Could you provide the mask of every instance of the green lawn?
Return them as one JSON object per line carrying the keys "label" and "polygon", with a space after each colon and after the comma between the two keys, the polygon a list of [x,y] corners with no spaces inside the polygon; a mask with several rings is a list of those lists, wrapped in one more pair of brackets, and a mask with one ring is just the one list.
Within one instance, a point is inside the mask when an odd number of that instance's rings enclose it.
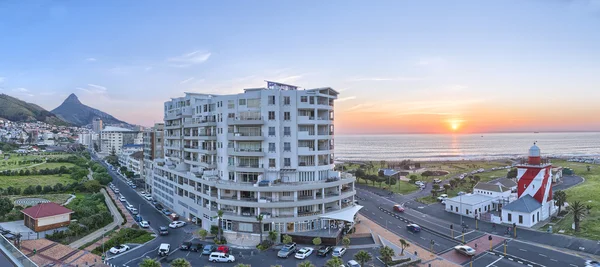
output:
{"label": "green lawn", "polygon": [[[381,184],[381,187],[378,185],[380,184],[376,182],[374,185],[375,188],[385,188],[383,189],[391,190],[395,193],[402,194],[408,194],[413,192],[419,189],[416,185],[403,181],[400,181],[395,185],[390,186],[384,183]],[[373,182],[367,181],[369,183],[365,183],[365,180],[361,179],[357,179],[357,183],[361,184],[365,184],[369,186],[373,186]]]}
{"label": "green lawn", "polygon": [[[20,165],[7,165],[10,163],[26,160],[42,159],[51,158],[65,158],[71,155],[70,154],[50,155],[37,155],[17,156],[12,154],[10,158],[6,160],[1,154],[0,157],[0,171],[4,170],[23,169],[31,167],[31,166],[40,163],[35,163]],[[68,164],[69,167],[74,165],[70,163],[45,163],[48,164]],[[60,167],[62,165],[47,165],[50,166],[56,166]],[[39,169],[41,165],[35,167]],[[46,167],[48,168],[53,168],[55,167]]]}
{"label": "green lawn", "polygon": [[53,186],[58,183],[65,185],[72,183],[74,180],[70,179],[68,174],[64,174],[61,176],[57,175],[41,175],[19,176],[0,176],[0,187],[5,189],[10,186],[18,188],[24,189],[30,185],[35,185],[33,186],[41,185],[42,187],[48,185]]}
{"label": "green lawn", "polygon": [[[564,230],[565,234],[572,235],[589,239],[596,240],[600,239],[600,195],[598,192],[598,188],[600,188],[600,165],[579,163],[555,160],[551,163],[556,166],[568,167],[574,170],[575,174],[584,177],[585,182],[577,186],[565,190],[567,197],[567,202],[572,203],[575,201],[579,201],[586,205],[590,205],[592,209],[589,215],[584,218],[580,224],[580,232],[575,232],[570,228],[573,222],[572,213],[568,214],[553,227],[553,231],[556,232],[560,230]],[[586,166],[591,166],[591,170],[588,172]]]}
{"label": "green lawn", "polygon": [[[60,168],[61,166],[65,166],[67,169],[75,166],[74,164],[66,162],[64,163],[55,163],[51,162],[53,163],[43,163],[34,167],[38,170],[47,168],[49,169]],[[32,168],[27,168],[30,169]]]}
{"label": "green lawn", "polygon": [[[472,189],[471,184],[470,184],[468,179],[467,178],[467,182],[447,191],[447,194],[449,198],[450,198],[454,197],[458,195],[458,192],[464,192],[469,193]],[[437,197],[433,197],[433,195],[428,196],[416,199],[416,201],[426,204],[430,204],[438,202]],[[441,192],[438,195],[443,194],[446,192]]]}

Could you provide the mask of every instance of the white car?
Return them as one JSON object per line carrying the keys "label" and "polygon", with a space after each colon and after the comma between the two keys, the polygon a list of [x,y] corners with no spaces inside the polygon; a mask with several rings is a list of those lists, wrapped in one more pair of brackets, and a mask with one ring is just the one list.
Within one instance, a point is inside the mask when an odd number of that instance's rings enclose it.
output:
{"label": "white car", "polygon": [[358,262],[354,260],[349,260],[351,261],[348,261],[346,266],[351,267],[361,267],[361,266]]}
{"label": "white car", "polygon": [[182,221],[174,221],[168,225],[170,226],[168,227],[173,228],[179,228],[185,226],[186,223]]}
{"label": "white car", "polygon": [[298,259],[305,259],[313,253],[314,249],[309,247],[303,247],[305,248],[301,248],[297,253],[296,251],[295,258]]}
{"label": "white car", "polygon": [[131,211],[132,210],[136,208],[131,204],[127,203],[126,206],[127,209]]}
{"label": "white car", "polygon": [[334,248],[334,249],[332,253],[332,257],[342,257],[346,252],[346,248],[344,247],[338,247]]}
{"label": "white car", "polygon": [[439,200],[437,201],[442,201],[448,198],[448,195],[447,194],[444,194],[440,195],[437,199]]}
{"label": "white car", "polygon": [[235,262],[235,256],[220,252],[214,252],[210,254],[209,259],[210,262]]}
{"label": "white car", "polygon": [[153,199],[151,195],[146,195],[144,198],[149,201],[152,201]]}
{"label": "white car", "polygon": [[122,196],[118,198],[120,199],[119,200],[122,202],[126,202],[126,198]]}
{"label": "white car", "polygon": [[120,194],[120,190],[118,188],[114,190],[114,193],[118,194],[119,192]]}
{"label": "white car", "polygon": [[147,195],[145,191],[143,192],[142,192],[139,194],[143,197],[146,197]]}
{"label": "white car", "polygon": [[143,221],[139,222],[140,227],[144,228],[148,228],[149,227],[149,223],[146,221]]}
{"label": "white car", "polygon": [[454,249],[458,252],[467,256],[474,256],[476,252],[476,250],[468,246],[464,245],[459,245],[454,247]]}
{"label": "white car", "polygon": [[109,251],[113,254],[117,254],[122,253],[130,249],[130,247],[126,245],[117,245],[119,246],[112,247]]}

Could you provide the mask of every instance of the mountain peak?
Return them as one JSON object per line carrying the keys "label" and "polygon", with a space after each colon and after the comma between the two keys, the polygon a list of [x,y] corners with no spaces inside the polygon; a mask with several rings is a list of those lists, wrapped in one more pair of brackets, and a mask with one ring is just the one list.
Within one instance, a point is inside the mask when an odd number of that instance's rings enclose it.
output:
{"label": "mountain peak", "polygon": [[76,95],[72,93],[68,96],[60,106],[51,111],[53,113],[58,117],[66,121],[75,125],[82,126],[87,125],[92,123],[93,119],[97,118],[101,118],[105,124],[111,124],[128,124],[127,123],[117,119],[110,115],[106,113],[88,106],[80,102],[80,101]]}
{"label": "mountain peak", "polygon": [[78,98],[74,93],[72,93],[65,99],[64,103],[77,103],[81,104],[81,103]]}

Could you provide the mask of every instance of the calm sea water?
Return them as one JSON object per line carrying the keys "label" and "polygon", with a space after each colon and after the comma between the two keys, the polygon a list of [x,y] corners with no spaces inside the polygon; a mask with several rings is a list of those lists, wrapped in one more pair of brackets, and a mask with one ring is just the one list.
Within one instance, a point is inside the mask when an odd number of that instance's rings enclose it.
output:
{"label": "calm sea water", "polygon": [[600,132],[577,132],[573,133],[508,133],[486,134],[410,134],[388,135],[335,135],[335,151],[337,160],[401,160],[405,159],[420,160],[438,160],[489,159],[525,156],[529,148],[536,141],[541,150],[543,156],[569,157],[573,156],[600,157]]}

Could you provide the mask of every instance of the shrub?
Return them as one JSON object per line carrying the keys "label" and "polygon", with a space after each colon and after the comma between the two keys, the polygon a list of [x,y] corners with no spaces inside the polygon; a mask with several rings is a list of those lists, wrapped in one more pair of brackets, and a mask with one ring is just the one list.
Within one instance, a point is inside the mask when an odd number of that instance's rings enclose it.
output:
{"label": "shrub", "polygon": [[260,250],[265,250],[269,248],[274,244],[273,241],[269,240],[263,240],[258,246],[257,244],[257,248]]}
{"label": "shrub", "polygon": [[214,236],[218,235],[218,226],[214,225],[211,225],[210,231],[211,235],[216,235]]}

